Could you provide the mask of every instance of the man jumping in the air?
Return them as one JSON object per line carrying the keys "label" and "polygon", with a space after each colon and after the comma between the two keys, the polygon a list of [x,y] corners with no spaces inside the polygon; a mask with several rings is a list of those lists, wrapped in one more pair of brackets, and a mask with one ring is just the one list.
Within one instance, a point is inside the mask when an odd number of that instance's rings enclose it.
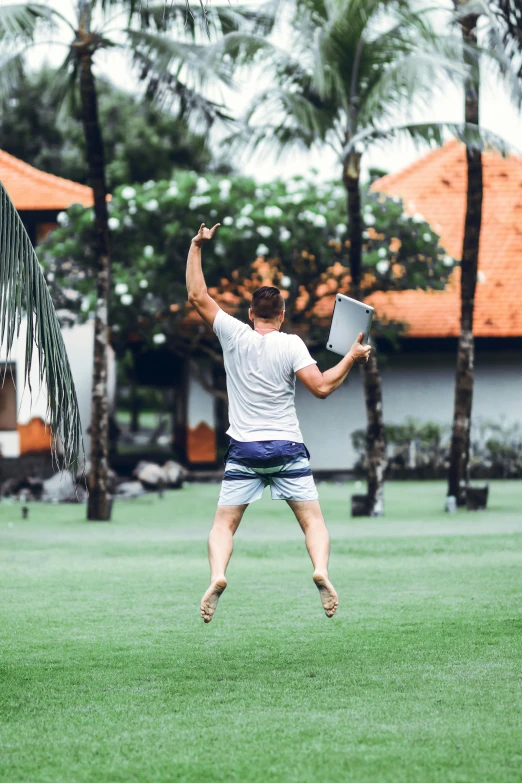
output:
{"label": "man jumping in the air", "polygon": [[279,332],[285,313],[284,299],[276,287],[264,286],[254,292],[249,313],[253,329],[223,311],[208,294],[201,266],[201,248],[205,241],[211,240],[219,224],[208,230],[203,223],[191,244],[187,263],[186,278],[189,301],[207,324],[213,328],[223,348],[229,402],[230,442],[218,505],[208,543],[211,576],[210,584],[201,601],[201,616],[206,623],[211,621],[219,599],[227,585],[225,574],[233,549],[233,536],[249,503],[261,498],[265,486],[270,485],[272,499],[284,499],[292,509],[305,535],[306,546],[314,568],[313,579],[318,589],[326,615],[331,618],[338,607],[338,596],[328,577],[330,539],[322,514],[306,448],[300,430],[294,403],[296,375],[314,396],[324,399],[340,386],[354,364],[368,361],[370,346],[362,344],[362,333],[345,357],[332,369],[321,374],[302,339],[296,335]]}

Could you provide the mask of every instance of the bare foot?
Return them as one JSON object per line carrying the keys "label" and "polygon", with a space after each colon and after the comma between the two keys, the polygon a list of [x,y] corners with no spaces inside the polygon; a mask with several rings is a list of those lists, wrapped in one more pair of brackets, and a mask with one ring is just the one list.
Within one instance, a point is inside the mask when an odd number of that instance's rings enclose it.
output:
{"label": "bare foot", "polygon": [[209,623],[211,621],[221,595],[227,587],[227,581],[225,577],[221,577],[212,582],[202,598],[200,607],[201,611],[201,615],[205,623]]}
{"label": "bare foot", "polygon": [[326,575],[322,572],[316,570],[313,575],[313,580],[318,588],[325,613],[328,617],[332,617],[336,611],[338,606],[338,596],[333,586]]}

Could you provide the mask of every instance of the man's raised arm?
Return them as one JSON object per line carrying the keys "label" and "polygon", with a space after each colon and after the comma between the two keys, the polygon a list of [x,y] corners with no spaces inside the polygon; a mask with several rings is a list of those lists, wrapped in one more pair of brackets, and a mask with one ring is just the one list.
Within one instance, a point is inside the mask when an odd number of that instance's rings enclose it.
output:
{"label": "man's raised arm", "polygon": [[197,235],[192,240],[188,255],[186,273],[186,282],[189,301],[207,324],[212,327],[216,316],[219,310],[219,306],[208,293],[202,269],[201,258],[201,249],[204,242],[211,240],[216,230],[220,224],[216,224],[212,229],[208,229],[202,223]]}
{"label": "man's raised arm", "polygon": [[310,365],[298,371],[296,374],[299,379],[314,396],[323,399],[327,397],[340,386],[347,376],[354,364],[359,364],[367,362],[370,354],[371,346],[362,344],[364,336],[361,332],[347,355],[336,365],[323,373],[319,370],[316,364]]}

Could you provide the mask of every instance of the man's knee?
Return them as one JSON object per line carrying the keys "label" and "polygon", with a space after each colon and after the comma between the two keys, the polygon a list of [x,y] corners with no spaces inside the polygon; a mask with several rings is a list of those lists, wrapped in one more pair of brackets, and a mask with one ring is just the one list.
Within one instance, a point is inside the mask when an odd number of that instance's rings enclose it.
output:
{"label": "man's knee", "polygon": [[229,531],[233,533],[235,532],[242,518],[244,512],[247,504],[239,506],[218,506],[215,516],[212,530],[221,531],[225,532]]}
{"label": "man's knee", "polygon": [[290,506],[303,530],[316,526],[324,526],[324,520],[319,502],[318,500],[308,501],[295,501],[289,500],[287,502]]}

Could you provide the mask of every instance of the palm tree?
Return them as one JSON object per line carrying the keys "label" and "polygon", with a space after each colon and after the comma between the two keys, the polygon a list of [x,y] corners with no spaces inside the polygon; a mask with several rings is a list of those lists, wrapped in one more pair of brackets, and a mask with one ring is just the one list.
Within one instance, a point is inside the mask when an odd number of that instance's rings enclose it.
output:
{"label": "palm tree", "polygon": [[81,426],[75,388],[61,331],[44,275],[23,224],[3,185],[0,182],[0,343],[6,354],[6,368],[14,343],[19,337],[22,318],[27,317],[25,356],[24,384],[30,388],[30,373],[35,351],[39,369],[39,383],[47,390],[48,412],[52,435],[52,449],[55,456],[58,450],[62,451],[64,466],[75,470],[81,450]]}
{"label": "palm tree", "polygon": [[[374,143],[387,141],[404,135],[422,142],[442,143],[445,128],[462,136],[463,127],[440,124],[396,124],[397,114],[413,102],[428,104],[441,70],[461,79],[467,69],[454,58],[455,39],[436,37],[423,14],[412,12],[407,3],[385,0],[297,0],[291,31],[291,45],[285,53],[274,48],[265,52],[275,70],[277,85],[255,98],[247,114],[246,144],[257,145],[266,140],[281,146],[300,144],[306,147],[329,145],[336,153],[347,198],[348,237],[350,245],[351,296],[360,298],[363,281],[362,260],[364,220],[361,211],[361,164],[364,155]],[[381,381],[375,351],[363,369],[367,422],[368,505],[370,516],[382,515],[384,507],[383,479],[386,462],[386,449],[382,402]],[[261,111],[270,122],[255,122]]]}
{"label": "palm tree", "polygon": [[[454,408],[448,486],[448,495],[456,497],[458,507],[466,504],[466,490],[469,479],[469,454],[473,389],[474,344],[473,329],[474,301],[477,279],[481,224],[482,219],[483,184],[482,155],[480,149],[466,146],[467,172],[467,195],[463,242],[461,258],[461,325],[458,346]],[[468,58],[470,69],[464,83],[464,104],[465,122],[479,126],[480,62],[475,58]],[[475,11],[468,12],[469,0],[455,0],[455,6],[459,19],[464,44],[477,45],[477,24],[480,14]]]}
{"label": "palm tree", "polygon": [[[146,83],[148,97],[173,103],[181,115],[203,118],[208,126],[218,117],[227,118],[221,107],[204,96],[202,89],[211,82],[231,83],[231,65],[223,60],[221,45],[204,45],[204,37],[185,3],[156,6],[143,5],[137,0],[70,0],[75,19],[72,24],[61,14],[46,6],[33,3],[3,6],[0,10],[0,42],[13,48],[0,66],[6,84],[19,66],[23,52],[34,43],[38,25],[45,24],[51,28],[59,24],[66,24],[71,36],[57,86],[63,90],[77,85],[80,97],[89,183],[93,190],[95,225],[93,251],[97,266],[97,298],[95,321],[89,485],[88,520],[109,520],[112,512],[108,488],[108,443],[109,425],[107,386],[108,310],[110,279],[110,244],[103,140],[98,115],[96,84],[93,72],[93,62],[98,52],[109,47],[125,46],[132,54],[140,76]],[[210,21],[205,10],[206,33],[210,36],[212,31],[231,35],[228,61],[238,60],[262,45],[263,34],[269,31],[273,19],[263,8],[257,14],[246,8],[217,8]],[[112,26],[119,14],[111,18],[108,14],[115,9],[126,14],[127,24]],[[93,14],[100,10],[101,25],[95,25]],[[168,39],[167,30],[176,30],[177,37]],[[16,46],[20,41],[26,41],[24,51]]]}

